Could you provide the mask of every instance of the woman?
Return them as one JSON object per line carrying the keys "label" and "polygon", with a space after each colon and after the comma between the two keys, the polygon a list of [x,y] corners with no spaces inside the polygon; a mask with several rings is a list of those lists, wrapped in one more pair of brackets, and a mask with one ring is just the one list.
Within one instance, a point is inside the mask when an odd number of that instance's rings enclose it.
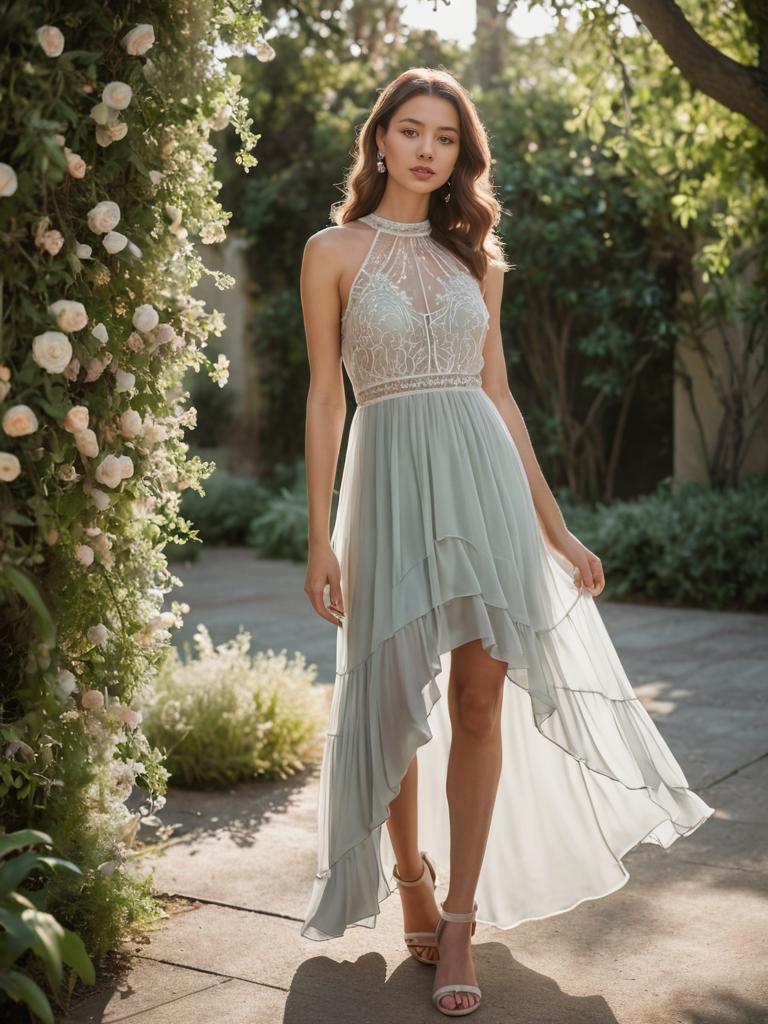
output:
{"label": "woman", "polygon": [[[416,959],[436,967],[432,1001],[446,1016],[470,1013],[481,1003],[469,945],[477,919],[504,928],[557,913],[620,888],[629,878],[620,858],[643,840],[667,847],[702,824],[714,811],[695,794],[626,677],[593,600],[605,587],[600,559],[571,534],[541,472],[520,411],[508,387],[499,322],[505,261],[492,229],[500,214],[490,181],[491,152],[476,110],[458,81],[444,71],[419,68],[400,74],[380,95],[358,139],[357,156],[335,224],[309,238],[303,259],[301,290],[311,374],[307,405],[306,446],[310,528],[305,590],[317,614],[338,627],[336,680],[321,775],[318,870],[301,934],[318,941],[342,935],[349,924],[374,927],[381,902],[397,885],[402,898],[406,943]],[[328,536],[332,491],[345,418],[343,363],[356,396],[333,534]],[[438,907],[436,863],[449,869],[449,892]]]}

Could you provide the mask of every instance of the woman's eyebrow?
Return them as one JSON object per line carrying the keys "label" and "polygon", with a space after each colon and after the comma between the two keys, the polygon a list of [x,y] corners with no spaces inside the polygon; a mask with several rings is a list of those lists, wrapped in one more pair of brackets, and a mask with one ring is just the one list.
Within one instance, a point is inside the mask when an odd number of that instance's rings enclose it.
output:
{"label": "woman's eyebrow", "polygon": [[[405,117],[400,119],[399,119],[398,123],[407,122],[411,122],[420,126],[424,126],[423,122],[419,121],[419,120],[412,117]],[[451,126],[442,126],[437,129],[439,131],[452,131],[458,133],[458,129]]]}

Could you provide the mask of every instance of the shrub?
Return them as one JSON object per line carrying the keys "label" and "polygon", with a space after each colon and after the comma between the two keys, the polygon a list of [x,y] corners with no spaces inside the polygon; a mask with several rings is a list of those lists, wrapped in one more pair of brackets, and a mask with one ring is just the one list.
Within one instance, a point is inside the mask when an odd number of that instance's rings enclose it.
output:
{"label": "shrub", "polygon": [[768,603],[768,474],[752,474],[736,487],[721,491],[704,484],[689,482],[673,493],[667,480],[654,493],[635,500],[607,505],[568,507],[567,502],[560,502],[570,530],[601,558],[606,577],[605,596],[610,599],[648,600],[664,604],[735,610],[764,610]]}
{"label": "shrub", "polygon": [[186,787],[216,788],[255,778],[266,779],[290,776],[321,755],[322,729],[327,716],[324,693],[313,685],[317,666],[306,665],[304,656],[297,651],[291,661],[284,650],[276,655],[272,649],[249,655],[250,635],[241,629],[236,638],[214,647],[205,626],[200,625],[193,639],[197,657],[191,659],[188,643],[183,646],[188,661],[182,662],[177,649],[169,649],[154,689],[143,704],[144,728],[154,744],[164,750],[173,783]]}

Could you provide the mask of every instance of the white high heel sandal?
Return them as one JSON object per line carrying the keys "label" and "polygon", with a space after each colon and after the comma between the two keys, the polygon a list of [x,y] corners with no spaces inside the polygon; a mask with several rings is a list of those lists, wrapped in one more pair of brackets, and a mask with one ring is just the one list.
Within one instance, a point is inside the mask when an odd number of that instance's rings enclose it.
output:
{"label": "white high heel sandal", "polygon": [[[436,932],[408,932],[403,934],[405,942],[412,956],[420,962],[434,966],[439,961],[439,954],[433,959],[423,956],[416,950],[420,947],[428,947],[437,951]],[[417,880],[407,881],[400,878],[396,864],[393,872],[399,887],[413,887],[423,884],[431,877],[431,883],[434,889],[438,883],[436,867],[426,851],[421,851],[421,855],[424,865],[421,876]]]}
{"label": "white high heel sandal", "polygon": [[[478,986],[458,983],[441,986],[432,992],[432,1002],[440,1012],[449,1016],[455,1016],[466,1015],[473,1012],[480,1006],[482,993]],[[439,906],[441,918],[435,933],[435,939],[438,944],[444,925],[445,921],[460,922],[472,922],[471,937],[475,935],[476,925],[477,904],[475,901],[472,913],[454,913],[446,911],[441,902]],[[459,992],[467,992],[477,996],[477,1000],[470,1007],[458,1007],[450,1009],[441,1005],[439,1001],[445,995],[458,993]]]}

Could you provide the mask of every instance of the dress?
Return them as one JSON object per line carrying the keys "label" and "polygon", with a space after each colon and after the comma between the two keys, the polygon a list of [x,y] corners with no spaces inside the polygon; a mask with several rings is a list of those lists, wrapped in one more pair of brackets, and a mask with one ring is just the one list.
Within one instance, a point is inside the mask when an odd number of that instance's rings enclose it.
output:
{"label": "dress", "polygon": [[431,237],[430,220],[403,224],[370,213],[359,220],[372,228],[370,247],[354,281],[342,320],[342,359],[358,402],[351,424],[331,544],[339,561],[346,620],[337,630],[336,674],[320,778],[317,869],[300,935],[319,941],[341,936],[350,924],[374,928],[381,902],[395,890],[395,858],[385,821],[410,761],[418,753],[419,842],[447,878],[450,852],[446,775],[451,732],[447,695],[451,648],[479,637],[490,656],[508,663],[502,705],[502,771],[477,890],[478,920],[504,929],[562,912],[621,888],[630,877],[620,859],[641,841],[666,846],[691,833],[715,812],[695,792],[629,683],[591,594],[575,588],[568,563],[545,542],[519,452],[500,413],[481,386],[482,350],[490,319],[479,285],[461,261]]}

